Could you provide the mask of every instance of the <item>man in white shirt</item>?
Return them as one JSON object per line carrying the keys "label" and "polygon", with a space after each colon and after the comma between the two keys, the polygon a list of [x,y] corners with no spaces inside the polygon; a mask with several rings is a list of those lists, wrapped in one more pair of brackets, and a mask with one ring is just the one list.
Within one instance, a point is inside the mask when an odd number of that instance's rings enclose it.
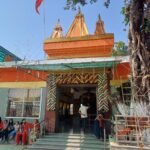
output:
{"label": "man in white shirt", "polygon": [[89,107],[82,104],[81,103],[79,110],[80,115],[81,119],[81,128],[85,131],[86,126],[87,122],[87,116],[88,118],[87,111]]}

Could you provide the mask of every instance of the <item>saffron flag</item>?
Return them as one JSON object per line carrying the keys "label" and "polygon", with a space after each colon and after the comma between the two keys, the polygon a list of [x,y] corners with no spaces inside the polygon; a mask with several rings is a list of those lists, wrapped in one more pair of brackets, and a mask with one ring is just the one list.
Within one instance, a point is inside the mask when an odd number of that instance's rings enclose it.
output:
{"label": "saffron flag", "polygon": [[43,1],[44,0],[36,0],[35,8],[37,13],[39,14],[39,10],[38,9],[41,4]]}

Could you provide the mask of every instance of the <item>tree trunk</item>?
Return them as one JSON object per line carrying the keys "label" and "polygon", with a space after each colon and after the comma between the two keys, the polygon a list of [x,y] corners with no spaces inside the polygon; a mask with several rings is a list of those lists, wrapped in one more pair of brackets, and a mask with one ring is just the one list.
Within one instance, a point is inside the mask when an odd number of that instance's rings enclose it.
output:
{"label": "tree trunk", "polygon": [[146,31],[147,23],[148,22],[150,22],[150,13],[149,15],[150,4],[149,0],[131,0],[130,2],[129,21],[130,19],[129,26],[129,48],[131,52],[131,64],[133,79],[133,87],[134,93],[133,97],[135,101],[143,101],[150,102],[149,91],[150,93],[150,32],[148,31]]}

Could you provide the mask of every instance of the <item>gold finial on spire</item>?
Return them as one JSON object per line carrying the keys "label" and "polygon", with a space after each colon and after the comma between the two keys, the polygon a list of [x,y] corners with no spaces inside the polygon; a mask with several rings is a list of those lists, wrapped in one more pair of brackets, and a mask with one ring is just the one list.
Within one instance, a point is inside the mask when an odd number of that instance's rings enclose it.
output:
{"label": "gold finial on spire", "polygon": [[85,15],[82,14],[80,6],[78,8],[78,12],[76,16],[79,17],[83,17]]}
{"label": "gold finial on spire", "polygon": [[60,28],[61,27],[60,23],[60,19],[58,18],[55,28]]}
{"label": "gold finial on spire", "polygon": [[60,20],[59,17],[57,23],[60,24]]}
{"label": "gold finial on spire", "polygon": [[98,21],[101,21],[101,17],[99,13],[98,17]]}
{"label": "gold finial on spire", "polygon": [[81,9],[79,5],[78,10],[78,14],[81,14]]}

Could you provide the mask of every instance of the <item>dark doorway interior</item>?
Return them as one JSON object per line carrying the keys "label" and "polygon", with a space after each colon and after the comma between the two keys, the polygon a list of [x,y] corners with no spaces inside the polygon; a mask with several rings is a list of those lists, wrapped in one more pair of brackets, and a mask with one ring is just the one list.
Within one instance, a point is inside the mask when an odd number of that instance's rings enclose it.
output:
{"label": "dark doorway interior", "polygon": [[62,85],[64,86],[59,86],[57,89],[58,94],[59,92],[57,99],[58,99],[57,108],[57,131],[60,132],[67,132],[80,133],[80,118],[79,109],[80,105],[84,103],[85,104],[88,106],[89,106],[88,112],[87,127],[87,131],[85,132],[92,132],[93,128],[93,124],[96,114],[96,86],[94,85]]}

